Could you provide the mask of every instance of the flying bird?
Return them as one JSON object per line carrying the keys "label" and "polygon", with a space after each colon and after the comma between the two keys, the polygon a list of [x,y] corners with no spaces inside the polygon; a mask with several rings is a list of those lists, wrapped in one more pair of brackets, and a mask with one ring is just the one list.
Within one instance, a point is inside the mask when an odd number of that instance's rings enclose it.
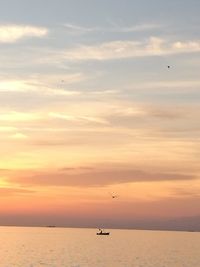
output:
{"label": "flying bird", "polygon": [[109,193],[112,199],[118,198],[118,195],[111,193]]}

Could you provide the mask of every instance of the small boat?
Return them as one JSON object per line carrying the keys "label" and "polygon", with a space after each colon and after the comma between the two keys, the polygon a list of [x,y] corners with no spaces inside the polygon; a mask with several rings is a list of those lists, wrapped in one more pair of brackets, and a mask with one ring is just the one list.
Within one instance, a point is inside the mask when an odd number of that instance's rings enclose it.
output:
{"label": "small boat", "polygon": [[105,232],[101,229],[98,230],[100,231],[95,234],[100,235],[109,235],[111,233],[109,232]]}

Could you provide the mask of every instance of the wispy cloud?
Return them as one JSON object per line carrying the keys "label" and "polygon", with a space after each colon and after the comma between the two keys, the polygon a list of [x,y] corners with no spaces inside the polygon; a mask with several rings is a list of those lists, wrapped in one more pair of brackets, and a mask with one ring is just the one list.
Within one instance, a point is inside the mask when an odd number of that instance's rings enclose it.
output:
{"label": "wispy cloud", "polygon": [[150,30],[157,29],[161,27],[161,25],[157,24],[139,24],[141,25],[137,25],[126,27],[122,27],[120,28],[119,26],[119,30],[122,32],[130,32],[145,31]]}
{"label": "wispy cloud", "polygon": [[150,81],[147,83],[134,83],[131,87],[130,89],[132,90],[134,88],[142,90],[143,89],[151,89],[155,90],[169,89],[175,89],[180,90],[178,89],[184,90],[182,89],[187,90],[188,88],[191,92],[191,89],[199,89],[200,84],[200,80],[187,80],[181,79],[183,80],[175,80],[171,81],[167,80],[151,82]]}
{"label": "wispy cloud", "polygon": [[152,37],[145,41],[129,41],[131,40],[123,41],[115,41],[103,43],[99,45],[88,46],[82,45],[76,48],[70,49],[64,55],[67,59],[76,61],[81,60],[110,60],[128,58],[139,57],[152,56],[156,56],[168,54],[176,54],[183,53],[200,52],[200,40],[194,41],[187,41],[183,42],[179,41],[175,42],[170,42],[164,39],[156,37]]}
{"label": "wispy cloud", "polygon": [[69,34],[86,34],[84,33],[92,32],[98,30],[97,28],[82,27],[82,26],[77,25],[69,23],[66,23],[63,25]]}
{"label": "wispy cloud", "polygon": [[0,126],[0,132],[14,132],[18,129],[16,127],[8,126]]}
{"label": "wispy cloud", "polygon": [[49,116],[53,118],[58,119],[69,121],[81,123],[92,123],[101,124],[105,124],[107,125],[108,123],[109,122],[104,119],[99,117],[82,116],[76,116],[67,114],[53,112],[49,113]]}
{"label": "wispy cloud", "polygon": [[47,35],[49,30],[43,27],[38,27],[27,25],[16,25],[12,24],[14,25],[0,25],[0,43],[13,43],[18,41],[24,38],[33,37],[43,37]]}
{"label": "wispy cloud", "polygon": [[69,34],[78,34],[97,33],[101,32],[114,33],[124,33],[135,32],[146,31],[156,29],[161,27],[161,25],[154,23],[156,24],[151,23],[125,26],[119,25],[115,23],[112,22],[112,25],[111,25],[107,27],[85,27],[78,25],[69,23],[65,23],[64,26]]}
{"label": "wispy cloud", "polygon": [[0,92],[20,92],[31,91],[33,90],[33,86],[28,83],[27,81],[23,80],[14,80],[10,79],[12,80],[4,80],[0,81]]}
{"label": "wispy cloud", "polygon": [[18,133],[13,134],[9,137],[12,139],[21,140],[27,139],[27,135],[26,135],[22,133],[18,132]]}
{"label": "wispy cloud", "polygon": [[174,107],[173,105],[160,106],[158,105],[140,105],[135,104],[135,107],[132,107],[132,104],[127,102],[126,105],[128,106],[126,107],[122,105],[114,112],[107,116],[108,122],[110,117],[111,121],[113,118],[121,120],[121,124],[126,118],[134,119],[135,118],[143,119],[147,118],[149,119],[153,118],[168,119],[174,119],[187,118],[187,117],[189,110],[195,114],[195,113],[197,109],[191,109],[191,107],[179,106]]}
{"label": "wispy cloud", "polygon": [[63,96],[72,95],[76,95],[80,93],[76,90],[71,91],[66,89],[66,86],[69,85],[81,82],[86,80],[88,78],[82,73],[74,73],[65,75],[67,74],[60,75],[62,74],[46,75],[35,75],[35,76],[24,79],[19,79],[12,77],[5,79],[2,76],[0,83],[0,93],[26,93],[30,92],[37,93],[43,95],[59,95]]}
{"label": "wispy cloud", "polygon": [[17,112],[15,111],[11,111],[7,113],[0,113],[0,121],[10,122],[14,122],[18,121],[19,122],[35,120],[39,119],[41,117],[37,114],[33,113]]}

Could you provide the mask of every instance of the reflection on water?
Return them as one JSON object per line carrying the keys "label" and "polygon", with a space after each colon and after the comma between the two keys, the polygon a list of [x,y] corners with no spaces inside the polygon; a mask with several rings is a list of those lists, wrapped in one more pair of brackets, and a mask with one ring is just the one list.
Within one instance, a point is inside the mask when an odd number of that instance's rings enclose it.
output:
{"label": "reflection on water", "polygon": [[200,255],[199,251],[200,245],[200,233],[182,232],[167,232],[145,231],[123,230],[112,230],[110,236],[96,236],[96,229],[45,228],[0,227],[0,267],[38,267],[42,266],[57,267],[200,267]]}

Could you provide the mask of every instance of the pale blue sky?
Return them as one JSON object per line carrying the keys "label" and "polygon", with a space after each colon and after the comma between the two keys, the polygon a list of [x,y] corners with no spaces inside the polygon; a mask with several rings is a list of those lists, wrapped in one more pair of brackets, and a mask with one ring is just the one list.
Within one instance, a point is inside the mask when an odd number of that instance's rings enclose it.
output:
{"label": "pale blue sky", "polygon": [[[147,103],[171,103],[175,104],[197,102],[199,98],[199,40],[199,18],[200,2],[196,0],[190,1],[183,0],[167,1],[162,0],[140,1],[127,0],[123,1],[116,0],[104,1],[90,0],[80,1],[53,0],[47,1],[9,1],[1,1],[0,18],[0,25],[16,25],[23,28],[27,25],[40,28],[45,28],[48,32],[41,37],[30,36],[22,36],[18,39],[13,41],[0,41],[0,47],[1,51],[0,60],[1,67],[0,76],[3,80],[23,80],[26,84],[35,79],[36,83],[41,83],[50,90],[52,86],[57,89],[81,91],[84,95],[76,96],[75,102],[79,98],[91,101],[90,97],[95,99],[96,95],[92,96],[87,95],[92,92],[112,91],[112,99],[131,100]],[[10,93],[5,89],[0,101],[2,105],[8,105],[7,100],[20,109],[26,109],[27,105],[21,100],[31,93],[31,99],[28,98],[30,108],[40,105],[45,105],[54,100],[46,96],[25,90],[16,96],[14,92]],[[154,47],[161,40],[163,48],[161,52],[149,51],[149,45],[152,45],[152,37]],[[77,75],[77,81],[60,84],[62,79],[66,81],[66,76]],[[174,50],[173,46],[180,42],[182,47]],[[54,75],[54,80],[50,82],[47,77]],[[171,69],[167,70],[167,65],[171,65]],[[184,90],[180,88],[184,82]],[[137,43],[136,48],[133,43]]]}
{"label": "pale blue sky", "polygon": [[21,0],[15,1],[9,0],[7,1],[1,1],[1,21],[28,22],[39,24],[41,23],[52,24],[66,22],[66,19],[71,22],[84,24],[88,26],[93,25],[106,25],[106,20],[123,20],[127,23],[140,23],[146,20],[158,19],[158,21],[173,22],[181,24],[181,26],[196,22],[198,21],[198,13],[200,5],[199,0],[176,0],[172,1],[156,0],[147,1],[145,0],[110,0],[108,1],[104,0],[100,1],[96,0],[70,0],[62,0],[54,1],[56,0],[41,1],[37,0],[33,1],[25,0]]}

